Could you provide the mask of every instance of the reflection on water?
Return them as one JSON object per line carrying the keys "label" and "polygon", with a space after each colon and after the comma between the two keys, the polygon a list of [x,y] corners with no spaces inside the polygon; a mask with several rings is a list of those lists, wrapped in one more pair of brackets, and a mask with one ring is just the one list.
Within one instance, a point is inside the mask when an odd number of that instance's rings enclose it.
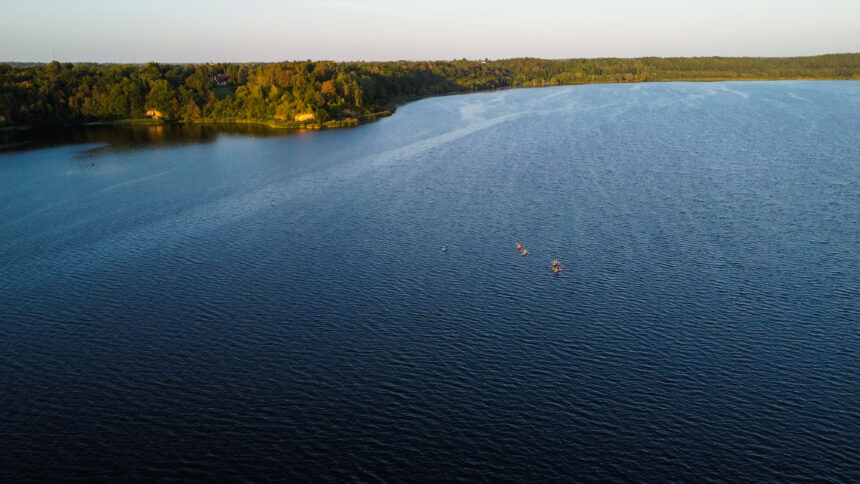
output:
{"label": "reflection on water", "polygon": [[281,136],[295,132],[296,130],[275,129],[260,125],[230,124],[203,125],[198,124],[186,125],[95,125],[64,127],[44,127],[0,132],[0,152],[21,151],[72,144],[91,144],[104,145],[93,151],[121,151],[160,146],[206,143],[212,142],[223,134],[261,137]]}

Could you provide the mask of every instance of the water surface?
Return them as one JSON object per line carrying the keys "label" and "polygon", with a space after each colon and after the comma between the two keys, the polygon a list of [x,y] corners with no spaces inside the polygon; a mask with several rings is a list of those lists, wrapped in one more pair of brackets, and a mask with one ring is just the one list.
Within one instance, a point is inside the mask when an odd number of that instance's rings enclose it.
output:
{"label": "water surface", "polygon": [[[857,82],[752,82],[574,86],[431,98],[402,106],[393,117],[356,128],[266,138],[227,133],[127,142],[127,131],[94,136],[64,133],[74,144],[30,140],[29,149],[0,156],[0,478],[18,480],[165,478],[227,479],[436,480],[858,480],[860,355],[860,86]],[[555,276],[548,263],[557,257],[565,270]],[[526,244],[527,258],[515,251],[514,242]]]}

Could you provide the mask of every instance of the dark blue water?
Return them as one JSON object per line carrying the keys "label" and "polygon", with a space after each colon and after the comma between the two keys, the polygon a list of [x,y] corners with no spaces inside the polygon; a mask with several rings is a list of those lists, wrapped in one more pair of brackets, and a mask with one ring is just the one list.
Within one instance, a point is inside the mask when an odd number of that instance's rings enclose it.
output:
{"label": "dark blue water", "polygon": [[[576,86],[433,98],[402,106],[393,117],[354,129],[262,138],[228,133],[190,141],[117,143],[115,137],[71,137],[88,143],[0,154],[0,480],[126,479],[376,480],[847,481],[860,481],[860,83],[854,81]],[[565,269],[554,275],[548,263],[557,257]],[[526,244],[527,258],[515,251],[515,242]]]}

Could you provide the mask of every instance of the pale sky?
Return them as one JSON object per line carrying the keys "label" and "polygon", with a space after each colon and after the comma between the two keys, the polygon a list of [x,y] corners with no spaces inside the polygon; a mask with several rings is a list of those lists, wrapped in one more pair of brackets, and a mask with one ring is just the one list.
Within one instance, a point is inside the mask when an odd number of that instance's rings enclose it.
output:
{"label": "pale sky", "polygon": [[860,52],[860,0],[727,0],[702,2],[694,0],[604,0],[600,1],[562,0],[437,0],[433,1],[353,0],[335,1],[245,0],[0,0],[0,61],[139,62],[154,61],[172,63],[193,62],[311,60],[391,60],[496,59],[527,56],[545,58],[671,56],[789,56]]}

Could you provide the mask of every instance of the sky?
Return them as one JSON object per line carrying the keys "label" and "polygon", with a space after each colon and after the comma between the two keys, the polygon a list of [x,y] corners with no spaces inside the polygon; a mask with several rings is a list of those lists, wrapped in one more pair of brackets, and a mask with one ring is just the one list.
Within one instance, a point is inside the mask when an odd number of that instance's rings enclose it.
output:
{"label": "sky", "polygon": [[147,62],[184,63],[304,60],[398,60],[497,59],[517,57],[568,58],[666,56],[792,56],[860,52],[860,0],[731,0],[709,1],[687,0],[604,0],[600,1],[562,0],[437,0],[433,1],[353,0],[336,1],[248,0],[2,0],[0,7],[0,61],[37,62]]}

